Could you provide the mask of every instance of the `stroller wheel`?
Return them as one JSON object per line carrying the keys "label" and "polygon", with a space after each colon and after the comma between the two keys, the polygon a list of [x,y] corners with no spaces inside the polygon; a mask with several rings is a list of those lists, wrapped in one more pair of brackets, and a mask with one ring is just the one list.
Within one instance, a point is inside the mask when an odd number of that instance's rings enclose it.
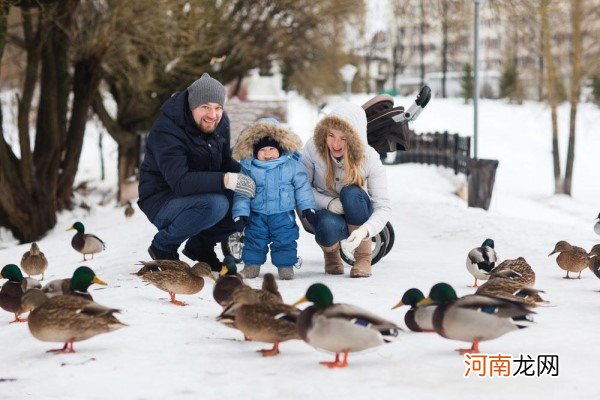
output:
{"label": "stroller wheel", "polygon": [[[371,243],[372,251],[372,259],[371,264],[373,265],[377,263],[386,253],[389,236],[387,225],[379,234],[371,238],[372,244]],[[340,245],[340,254],[343,261],[350,265],[354,265],[355,260],[354,259],[353,254],[345,252]]]}

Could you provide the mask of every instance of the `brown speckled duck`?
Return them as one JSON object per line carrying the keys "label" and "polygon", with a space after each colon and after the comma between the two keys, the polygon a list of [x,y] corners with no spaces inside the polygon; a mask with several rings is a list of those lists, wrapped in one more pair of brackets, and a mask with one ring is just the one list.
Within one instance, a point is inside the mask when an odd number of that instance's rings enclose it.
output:
{"label": "brown speckled duck", "polygon": [[518,258],[505,260],[493,269],[490,273],[490,279],[499,278],[507,278],[519,282],[524,286],[533,286],[535,283],[535,273],[532,268],[522,256]]}
{"label": "brown speckled duck", "polygon": [[245,284],[241,275],[237,273],[237,266],[234,260],[227,260],[223,265],[218,278],[213,288],[213,297],[217,303],[223,307],[227,307],[233,300],[233,292],[237,289]]}
{"label": "brown speckled duck", "polygon": [[178,294],[184,294],[189,295],[198,293],[203,289],[205,277],[215,280],[210,267],[207,263],[200,262],[191,267],[186,263],[182,261],[170,260],[157,260],[150,262],[144,262],[142,269],[136,273],[142,280],[152,284],[159,289],[168,292],[170,296],[170,302],[179,306],[186,306],[187,304],[174,298]]}
{"label": "brown speckled duck", "polygon": [[536,307],[535,306],[547,304],[548,302],[543,299],[539,294],[544,292],[530,287],[529,287],[518,281],[506,278],[495,278],[489,280],[478,288],[475,294],[496,297],[510,300],[530,306]]}
{"label": "brown speckled duck", "polygon": [[86,234],[84,225],[80,222],[76,222],[66,231],[75,230],[78,232],[73,236],[71,243],[72,247],[77,251],[83,254],[83,261],[86,261],[86,255],[91,254],[91,258],[94,259],[94,254],[102,252],[106,247],[105,243],[101,239],[95,235],[91,234]]}
{"label": "brown speckled duck", "polygon": [[42,275],[40,280],[44,280],[44,273],[48,266],[48,262],[43,252],[41,252],[36,242],[33,242],[29,251],[25,252],[22,257],[21,263],[20,265],[22,270],[30,276],[35,275]]}
{"label": "brown speckled duck", "polygon": [[43,341],[65,343],[62,348],[47,351],[58,353],[74,353],[73,342],[85,340],[102,333],[110,332],[127,326],[112,315],[120,310],[106,307],[88,300],[73,296],[60,296],[49,298],[41,290],[31,289],[24,294],[22,302],[22,311],[31,311],[28,320],[28,326],[31,333],[36,339]]}
{"label": "brown speckled duck", "polygon": [[14,314],[15,318],[11,323],[18,322],[26,322],[28,319],[20,318],[21,310],[21,298],[24,292],[29,289],[42,287],[41,286],[38,281],[32,278],[24,278],[20,269],[14,264],[9,264],[4,266],[0,272],[0,279],[7,279],[8,281],[1,286],[0,293],[0,308]]}
{"label": "brown speckled duck", "polygon": [[600,244],[598,244],[593,246],[589,254],[589,267],[592,272],[596,275],[596,277],[600,278]]}
{"label": "brown speckled duck", "polygon": [[406,313],[404,319],[405,323],[410,330],[416,332],[434,332],[432,318],[433,318],[433,314],[437,306],[433,304],[419,307],[418,303],[425,299],[424,295],[419,289],[411,288],[404,293],[400,302],[391,309],[395,309],[405,305],[411,306],[410,308]]}
{"label": "brown speckled duck", "polygon": [[90,301],[94,301],[91,295],[88,291],[88,289],[92,284],[107,285],[107,283],[100,279],[91,268],[84,266],[79,266],[74,272],[71,278],[61,279],[51,281],[42,288],[42,291],[50,298],[62,295],[69,295],[79,297]]}
{"label": "brown speckled duck", "polygon": [[235,313],[235,327],[244,333],[245,337],[257,341],[268,343],[273,343],[273,348],[259,350],[264,357],[279,355],[279,343],[290,340],[299,339],[298,332],[296,328],[296,320],[300,312],[297,308],[275,301],[261,301],[262,297],[259,291],[241,288],[233,293],[233,303],[237,305]]}
{"label": "brown speckled duck", "polygon": [[556,244],[554,250],[547,256],[550,256],[556,253],[560,253],[557,258],[556,261],[559,267],[564,270],[567,271],[564,279],[571,279],[569,276],[569,272],[578,273],[577,279],[580,279],[581,271],[588,267],[589,256],[585,249],[572,245],[565,241],[560,241]]}

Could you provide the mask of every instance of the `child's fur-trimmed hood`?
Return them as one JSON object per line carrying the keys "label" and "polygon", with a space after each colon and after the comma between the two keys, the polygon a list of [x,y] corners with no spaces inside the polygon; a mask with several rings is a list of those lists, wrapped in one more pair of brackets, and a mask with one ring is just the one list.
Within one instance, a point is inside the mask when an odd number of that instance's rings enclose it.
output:
{"label": "child's fur-trimmed hood", "polygon": [[299,136],[294,133],[289,129],[282,126],[271,123],[263,122],[258,122],[251,125],[241,133],[233,149],[232,153],[233,159],[240,160],[247,158],[253,158],[253,147],[261,138],[269,136],[278,142],[281,147],[283,152],[287,152],[292,153],[300,151],[302,147],[302,142]]}

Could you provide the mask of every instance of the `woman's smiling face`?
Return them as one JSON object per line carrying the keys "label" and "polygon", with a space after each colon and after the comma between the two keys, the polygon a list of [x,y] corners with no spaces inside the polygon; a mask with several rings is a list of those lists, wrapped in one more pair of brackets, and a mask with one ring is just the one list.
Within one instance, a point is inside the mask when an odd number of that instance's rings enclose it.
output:
{"label": "woman's smiling face", "polygon": [[330,152],[333,157],[340,158],[344,156],[346,152],[347,146],[346,138],[346,134],[341,131],[334,129],[330,129],[326,140],[327,146]]}

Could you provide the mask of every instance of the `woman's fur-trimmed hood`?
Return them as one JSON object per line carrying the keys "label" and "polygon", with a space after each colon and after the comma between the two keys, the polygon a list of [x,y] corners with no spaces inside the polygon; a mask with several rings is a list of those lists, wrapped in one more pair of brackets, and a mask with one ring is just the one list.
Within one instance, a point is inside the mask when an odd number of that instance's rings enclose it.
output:
{"label": "woman's fur-trimmed hood", "polygon": [[265,122],[258,122],[251,125],[241,133],[233,149],[232,153],[233,159],[240,160],[247,158],[253,158],[253,145],[258,142],[261,138],[268,136],[276,140],[279,144],[284,152],[294,153],[300,151],[302,147],[302,142],[299,136],[294,133],[289,129],[285,128],[281,125]]}
{"label": "woman's fur-trimmed hood", "polygon": [[[336,109],[329,115],[325,117],[316,125],[313,137],[313,141],[318,154],[324,159],[330,156],[326,141],[328,133],[332,129],[338,130],[345,133],[348,151],[348,161],[353,164],[358,165],[362,164],[365,159],[366,133],[366,116],[361,108],[357,106],[361,111],[354,109],[354,105],[348,106],[349,102]],[[357,113],[362,113],[362,116]]]}

